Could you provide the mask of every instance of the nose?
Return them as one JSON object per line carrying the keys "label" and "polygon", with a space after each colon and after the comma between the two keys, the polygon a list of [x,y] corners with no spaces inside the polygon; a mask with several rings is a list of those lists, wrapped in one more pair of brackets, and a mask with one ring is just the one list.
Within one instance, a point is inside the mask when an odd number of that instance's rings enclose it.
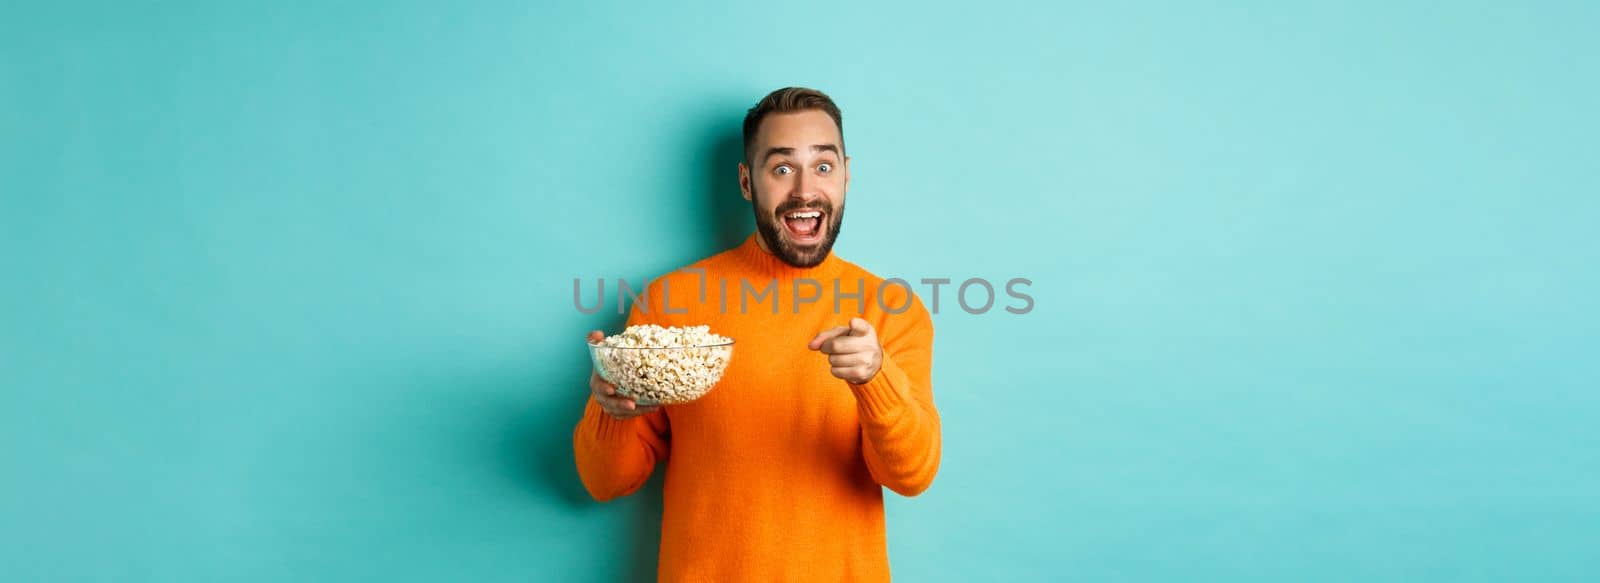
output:
{"label": "nose", "polygon": [[789,198],[804,203],[809,203],[821,198],[821,194],[817,187],[821,181],[815,177],[809,176],[806,171],[802,170],[795,173],[795,179],[793,183],[793,187],[789,194]]}

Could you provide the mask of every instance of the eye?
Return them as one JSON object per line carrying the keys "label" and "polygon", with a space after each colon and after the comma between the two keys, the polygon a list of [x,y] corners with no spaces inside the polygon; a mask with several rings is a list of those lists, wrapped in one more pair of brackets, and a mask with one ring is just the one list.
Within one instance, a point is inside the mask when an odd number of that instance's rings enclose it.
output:
{"label": "eye", "polygon": [[774,173],[781,175],[786,175],[792,173],[793,169],[787,165],[780,165],[774,169]]}
{"label": "eye", "polygon": [[831,163],[825,163],[818,164],[818,171],[822,173],[826,173],[831,172],[832,168]]}

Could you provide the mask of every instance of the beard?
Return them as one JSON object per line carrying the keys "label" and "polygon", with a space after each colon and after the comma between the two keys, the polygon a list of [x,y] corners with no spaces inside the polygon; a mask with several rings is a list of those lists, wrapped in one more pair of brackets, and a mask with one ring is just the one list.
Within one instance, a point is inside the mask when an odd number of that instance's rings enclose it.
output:
{"label": "beard", "polygon": [[[843,204],[836,210],[821,202],[807,203],[796,201],[789,201],[782,204],[771,214],[763,213],[756,202],[758,198],[753,188],[751,202],[758,233],[771,251],[785,263],[794,267],[809,268],[818,265],[828,256],[841,230],[844,210]],[[785,214],[800,210],[815,210],[823,213],[828,222],[818,228],[825,229],[822,240],[816,244],[804,247],[793,245],[784,238],[785,227],[780,222]]]}

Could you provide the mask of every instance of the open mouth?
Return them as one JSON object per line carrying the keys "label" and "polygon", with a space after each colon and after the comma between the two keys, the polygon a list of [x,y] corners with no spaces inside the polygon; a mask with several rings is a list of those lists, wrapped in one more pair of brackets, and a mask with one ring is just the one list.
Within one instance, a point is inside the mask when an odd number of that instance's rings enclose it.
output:
{"label": "open mouth", "polygon": [[782,215],[781,219],[789,236],[794,242],[802,244],[810,244],[820,242],[824,232],[823,221],[826,215],[821,211],[808,209],[788,212]]}

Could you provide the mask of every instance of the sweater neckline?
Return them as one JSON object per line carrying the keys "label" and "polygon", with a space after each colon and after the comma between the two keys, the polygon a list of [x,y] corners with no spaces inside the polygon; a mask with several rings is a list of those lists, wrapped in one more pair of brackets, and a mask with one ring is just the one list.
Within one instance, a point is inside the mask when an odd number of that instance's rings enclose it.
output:
{"label": "sweater neckline", "polygon": [[819,280],[835,277],[841,270],[843,261],[831,250],[820,264],[808,268],[790,265],[774,254],[762,249],[757,239],[759,233],[752,232],[735,250],[735,254],[743,264],[749,267],[759,276],[781,279],[794,279],[807,278]]}

